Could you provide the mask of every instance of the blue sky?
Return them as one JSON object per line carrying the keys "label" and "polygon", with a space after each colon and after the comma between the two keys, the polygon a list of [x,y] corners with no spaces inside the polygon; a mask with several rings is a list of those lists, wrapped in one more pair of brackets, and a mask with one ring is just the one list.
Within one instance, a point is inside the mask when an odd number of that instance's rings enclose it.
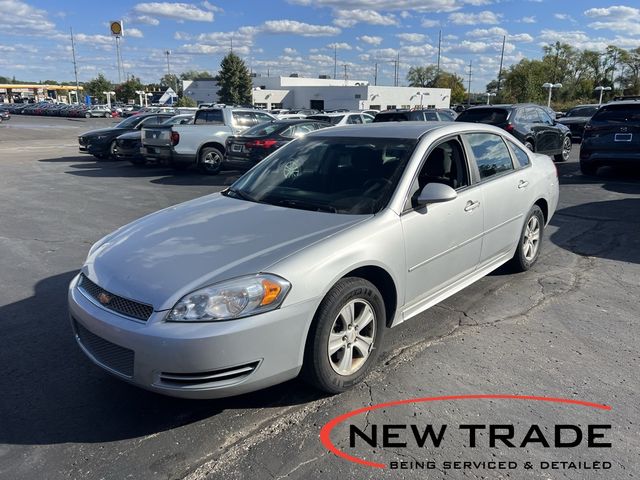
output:
{"label": "blue sky", "polygon": [[165,50],[171,50],[170,61],[173,73],[191,69],[216,71],[233,38],[234,51],[243,57],[252,70],[263,75],[288,75],[295,72],[303,76],[334,75],[333,53],[337,47],[338,78],[343,78],[345,63],[349,78],[373,81],[374,64],[378,63],[378,84],[392,84],[394,66],[391,62],[399,51],[401,84],[405,83],[406,71],[412,66],[436,63],[438,32],[442,30],[442,67],[466,78],[469,60],[473,61],[472,91],[480,91],[497,74],[503,35],[507,35],[504,64],[509,65],[523,58],[540,58],[544,44],[562,41],[579,48],[603,49],[609,44],[630,48],[640,47],[640,9],[635,2],[607,3],[590,0],[575,1],[537,0],[217,0],[166,2],[51,0],[0,0],[4,20],[0,35],[0,75],[31,80],[73,80],[69,33],[70,26],[74,30],[80,80],[89,80],[101,72],[114,81],[118,79],[114,41],[108,34],[108,20],[123,19],[125,24],[122,54],[126,72],[140,77],[145,82],[157,81],[167,70]]}

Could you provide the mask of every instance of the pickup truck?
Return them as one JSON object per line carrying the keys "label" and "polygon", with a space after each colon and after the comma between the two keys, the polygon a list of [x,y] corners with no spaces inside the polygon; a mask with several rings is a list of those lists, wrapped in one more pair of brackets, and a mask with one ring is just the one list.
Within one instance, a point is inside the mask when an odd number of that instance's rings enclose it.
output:
{"label": "pickup truck", "polygon": [[156,125],[142,130],[142,143],[141,152],[145,159],[158,161],[167,163],[176,169],[185,169],[191,166],[197,166],[203,173],[214,175],[220,172],[225,153],[225,141],[229,136],[236,135],[257,124],[277,120],[274,116],[266,112],[254,109],[227,107],[207,108],[196,111],[193,125]]}

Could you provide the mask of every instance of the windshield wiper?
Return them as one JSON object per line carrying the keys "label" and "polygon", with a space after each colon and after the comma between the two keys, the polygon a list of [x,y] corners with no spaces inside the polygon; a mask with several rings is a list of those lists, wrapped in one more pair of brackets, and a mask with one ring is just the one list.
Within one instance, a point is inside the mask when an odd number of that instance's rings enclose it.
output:
{"label": "windshield wiper", "polygon": [[336,208],[329,205],[321,205],[309,203],[301,202],[296,200],[286,199],[282,199],[272,203],[277,205],[282,206],[312,211],[334,213],[338,213],[338,210]]}
{"label": "windshield wiper", "polygon": [[238,189],[235,189],[230,187],[226,189],[222,192],[222,193],[227,196],[231,194],[238,198],[248,201],[256,203],[261,203],[261,202],[243,191]]}

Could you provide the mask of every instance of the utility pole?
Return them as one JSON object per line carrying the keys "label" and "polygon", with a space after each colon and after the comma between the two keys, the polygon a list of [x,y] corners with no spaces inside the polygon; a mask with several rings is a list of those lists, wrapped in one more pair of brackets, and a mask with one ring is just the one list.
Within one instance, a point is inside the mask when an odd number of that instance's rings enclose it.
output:
{"label": "utility pole", "polygon": [[395,86],[399,86],[400,67],[400,59],[399,52],[397,53],[396,66],[397,64],[396,71],[396,75]]}
{"label": "utility pole", "polygon": [[441,49],[441,46],[442,30],[440,30],[439,32],[438,49],[437,62],[436,79],[439,75],[440,71]]}
{"label": "utility pole", "polygon": [[468,81],[468,105],[472,104],[471,103],[471,89],[472,69],[472,61],[471,59],[469,64]]}
{"label": "utility pole", "polygon": [[334,45],[334,74],[333,78],[336,79],[337,77],[337,45]]}
{"label": "utility pole", "polygon": [[378,65],[377,61],[374,65],[374,86],[377,86],[378,69]]}
{"label": "utility pole", "polygon": [[75,51],[74,39],[73,34],[72,27],[70,27],[71,42],[73,59],[74,70],[76,87],[76,103],[80,104],[79,99],[79,86],[77,69],[77,65]]}
{"label": "utility pole", "polygon": [[501,84],[501,80],[503,65],[504,54],[506,39],[506,34],[503,38],[502,50],[501,54],[500,65],[498,75],[498,79],[497,92],[498,96],[500,94]]}
{"label": "utility pole", "polygon": [[345,86],[347,86],[348,80],[348,71],[347,73],[348,64],[343,64],[344,72],[344,76]]}

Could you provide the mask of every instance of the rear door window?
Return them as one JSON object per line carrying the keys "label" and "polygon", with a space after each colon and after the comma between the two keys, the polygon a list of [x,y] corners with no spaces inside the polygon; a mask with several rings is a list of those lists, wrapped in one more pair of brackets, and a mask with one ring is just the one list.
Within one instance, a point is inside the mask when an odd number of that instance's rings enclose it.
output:
{"label": "rear door window", "polygon": [[247,128],[257,124],[258,122],[256,118],[252,112],[235,111],[237,112],[232,112],[233,120],[234,124],[238,127]]}
{"label": "rear door window", "polygon": [[501,136],[495,134],[485,133],[471,133],[465,135],[475,158],[480,175],[481,181],[513,170],[514,168],[510,153]]}
{"label": "rear door window", "polygon": [[362,120],[359,114],[357,115],[349,115],[348,119],[347,120],[347,124],[362,124]]}
{"label": "rear door window", "polygon": [[261,123],[273,121],[272,117],[262,112],[254,112],[254,114],[257,119],[258,123]]}
{"label": "rear door window", "polygon": [[506,122],[508,116],[508,112],[506,109],[492,108],[479,108],[477,109],[470,109],[460,113],[460,114],[456,119],[456,121],[482,123],[497,125]]}

